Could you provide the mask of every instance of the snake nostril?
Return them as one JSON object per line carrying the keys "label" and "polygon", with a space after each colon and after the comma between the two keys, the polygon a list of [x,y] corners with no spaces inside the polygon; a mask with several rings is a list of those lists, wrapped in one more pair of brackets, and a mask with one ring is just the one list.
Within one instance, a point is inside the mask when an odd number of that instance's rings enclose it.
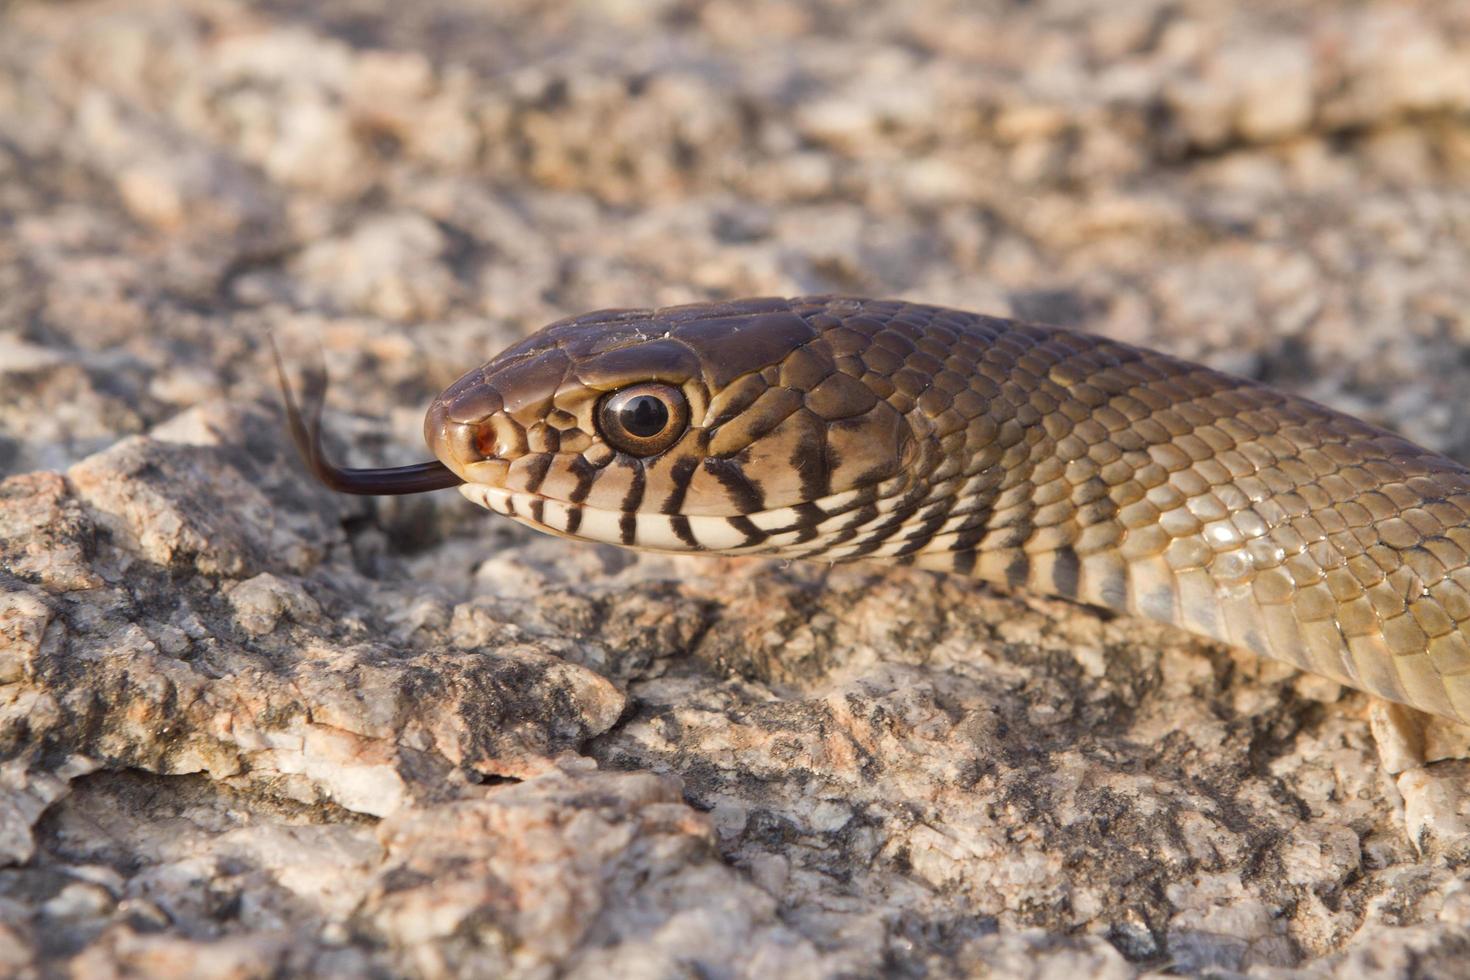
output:
{"label": "snake nostril", "polygon": [[528,450],[526,434],[520,425],[503,415],[494,415],[472,426],[465,427],[473,430],[468,442],[481,459],[512,459],[524,454]]}
{"label": "snake nostril", "polygon": [[492,425],[483,424],[474,428],[472,437],[470,441],[480,458],[492,458],[498,455],[498,439]]}
{"label": "snake nostril", "polygon": [[479,424],[467,424],[455,420],[442,401],[437,401],[430,407],[425,420],[425,436],[427,444],[439,461],[461,476],[465,477],[465,468],[486,459],[493,447],[482,447],[479,439],[485,427]]}
{"label": "snake nostril", "polygon": [[520,425],[503,413],[504,400],[497,389],[478,380],[469,382],[468,376],[445,391],[431,406],[425,422],[426,439],[437,457],[453,470],[468,479],[469,468],[474,467],[478,473],[488,461],[515,459],[526,452],[526,437]]}

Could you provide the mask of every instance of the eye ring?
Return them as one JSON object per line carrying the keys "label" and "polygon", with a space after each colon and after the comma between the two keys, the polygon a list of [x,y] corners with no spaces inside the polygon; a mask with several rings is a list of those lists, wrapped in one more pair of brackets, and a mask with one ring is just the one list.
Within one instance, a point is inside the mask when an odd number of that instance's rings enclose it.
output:
{"label": "eye ring", "polygon": [[633,385],[604,395],[597,408],[596,417],[599,434],[611,447],[634,457],[649,457],[667,450],[688,430],[689,408],[685,396],[679,389],[669,385],[649,382]]}

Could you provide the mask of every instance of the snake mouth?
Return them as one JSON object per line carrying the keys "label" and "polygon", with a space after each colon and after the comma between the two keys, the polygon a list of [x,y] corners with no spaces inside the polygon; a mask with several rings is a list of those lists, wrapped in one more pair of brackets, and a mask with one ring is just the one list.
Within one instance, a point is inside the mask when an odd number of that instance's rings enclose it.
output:
{"label": "snake mouth", "polygon": [[662,553],[698,553],[736,555],[780,555],[784,557],[832,556],[836,558],[864,558],[870,549],[861,542],[860,530],[890,516],[905,481],[900,478],[858,489],[848,490],[805,503],[738,515],[700,515],[604,509],[486,483],[466,482],[458,490],[470,501],[534,529],[567,538],[587,540]]}
{"label": "snake mouth", "polygon": [[661,513],[607,510],[558,500],[541,495],[487,484],[466,482],[459,488],[463,496],[477,504],[537,530],[568,538],[588,540],[657,552],[740,552],[760,548],[767,536],[747,518],[671,515]]}

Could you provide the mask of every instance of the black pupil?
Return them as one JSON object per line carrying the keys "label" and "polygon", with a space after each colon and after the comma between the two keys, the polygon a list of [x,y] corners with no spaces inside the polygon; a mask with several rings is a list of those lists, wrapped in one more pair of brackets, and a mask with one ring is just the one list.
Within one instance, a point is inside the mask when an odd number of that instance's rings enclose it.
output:
{"label": "black pupil", "polygon": [[618,420],[625,431],[634,436],[642,438],[649,438],[661,433],[669,421],[669,411],[661,400],[651,395],[641,394],[629,399],[619,410]]}

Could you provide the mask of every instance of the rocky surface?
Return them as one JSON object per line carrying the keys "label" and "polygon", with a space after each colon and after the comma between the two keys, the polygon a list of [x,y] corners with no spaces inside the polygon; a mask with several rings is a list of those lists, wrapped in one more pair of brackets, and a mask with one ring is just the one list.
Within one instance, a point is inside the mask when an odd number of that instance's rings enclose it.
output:
{"label": "rocky surface", "polygon": [[825,291],[888,294],[1078,325],[1277,382],[1470,460],[1470,7],[1449,3],[945,2],[413,3],[78,2],[0,5],[0,976],[1131,976],[1146,973],[1448,977],[1470,959],[1470,769],[1464,731],[1415,725],[1357,694],[1167,629],[923,573],[641,556],[535,536],[447,495],[377,500],[336,497],[308,482],[283,437],[264,338],[274,332],[297,358],[326,350],[337,455],[358,466],[418,459],[419,414],[437,388],[542,322],[598,307]]}

